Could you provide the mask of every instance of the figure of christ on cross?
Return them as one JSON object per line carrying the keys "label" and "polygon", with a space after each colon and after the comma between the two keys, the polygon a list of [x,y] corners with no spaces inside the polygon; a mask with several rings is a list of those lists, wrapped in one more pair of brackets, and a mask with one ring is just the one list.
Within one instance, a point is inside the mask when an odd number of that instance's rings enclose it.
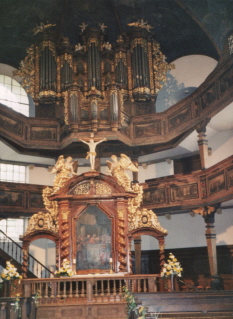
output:
{"label": "figure of christ on cross", "polygon": [[91,171],[95,171],[95,164],[96,150],[96,145],[104,141],[107,141],[107,138],[104,138],[100,140],[95,142],[94,139],[94,135],[92,132],[89,139],[89,141],[82,140],[80,137],[80,141],[88,145],[89,147],[89,152],[87,152],[86,160],[87,159],[91,158],[90,159]]}

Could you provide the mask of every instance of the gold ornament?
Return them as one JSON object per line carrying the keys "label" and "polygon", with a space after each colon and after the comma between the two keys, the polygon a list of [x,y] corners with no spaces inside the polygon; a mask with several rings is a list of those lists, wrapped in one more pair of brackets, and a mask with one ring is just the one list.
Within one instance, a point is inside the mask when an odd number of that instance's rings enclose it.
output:
{"label": "gold ornament", "polygon": [[130,170],[133,172],[138,172],[139,170],[125,154],[121,154],[121,159],[118,161],[116,156],[114,155],[111,156],[112,162],[111,162],[107,160],[107,165],[112,176],[116,178],[119,185],[123,186],[126,191],[132,191],[131,182],[130,178],[126,172],[124,171],[126,170]]}

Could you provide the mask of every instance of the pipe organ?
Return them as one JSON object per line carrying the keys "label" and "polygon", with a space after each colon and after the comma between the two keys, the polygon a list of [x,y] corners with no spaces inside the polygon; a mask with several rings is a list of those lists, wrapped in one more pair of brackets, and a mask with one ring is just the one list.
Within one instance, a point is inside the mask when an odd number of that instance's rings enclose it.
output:
{"label": "pipe organ", "polygon": [[105,30],[106,26],[102,25],[95,29],[82,24],[81,42],[76,45],[71,45],[68,38],[58,38],[53,25],[46,27],[36,33],[36,41],[27,52],[28,54],[15,73],[23,78],[23,83],[26,91],[32,95],[36,105],[36,117],[55,118],[63,119],[65,125],[73,132],[84,131],[110,130],[114,131],[121,130],[122,126],[127,125],[125,119],[130,119],[130,116],[151,113],[155,113],[155,98],[165,79],[167,71],[174,67],[166,62],[159,48],[159,44],[154,40],[149,28],[145,23],[140,26],[134,26],[132,30],[119,36],[115,44],[105,42]]}

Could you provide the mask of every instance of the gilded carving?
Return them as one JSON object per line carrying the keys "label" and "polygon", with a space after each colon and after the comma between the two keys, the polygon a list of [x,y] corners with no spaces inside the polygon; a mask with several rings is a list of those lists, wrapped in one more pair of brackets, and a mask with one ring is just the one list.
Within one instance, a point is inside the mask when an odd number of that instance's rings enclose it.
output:
{"label": "gilded carving", "polygon": [[72,157],[67,157],[65,160],[63,155],[60,155],[56,163],[51,172],[53,174],[57,173],[56,174],[56,176],[54,180],[53,189],[53,193],[56,193],[60,188],[64,186],[64,185],[72,176],[77,175],[78,161],[73,161]]}
{"label": "gilded carving", "polygon": [[32,31],[34,35],[39,34],[37,33],[43,32],[48,29],[52,27],[54,27],[57,25],[55,24],[44,24],[42,21],[39,26],[37,24],[36,27],[32,30],[34,31]]}
{"label": "gilded carving", "polygon": [[69,215],[69,211],[62,211],[61,213],[61,217],[63,221],[68,220]]}
{"label": "gilded carving", "polygon": [[111,194],[112,192],[111,186],[110,188],[107,184],[100,183],[96,183],[95,188],[96,186],[96,194]]}
{"label": "gilded carving", "polygon": [[68,91],[66,91],[62,93],[62,95],[64,99],[64,120],[66,125],[70,124],[69,123],[69,111],[68,96]]}
{"label": "gilded carving", "polygon": [[129,157],[124,154],[121,154],[121,159],[118,161],[116,156],[114,155],[111,156],[112,162],[108,161],[109,160],[106,161],[109,169],[109,174],[110,172],[113,177],[115,177],[119,185],[123,186],[126,191],[132,191],[131,182],[130,178],[128,175],[125,171],[126,170],[130,170],[133,172],[137,172],[139,171],[137,167],[133,164]]}
{"label": "gilded carving", "polygon": [[127,66],[126,57],[126,53],[125,53],[121,51],[119,53],[118,51],[115,55],[115,66],[117,66],[117,65],[120,61],[121,59],[122,61],[125,65],[126,66]]}
{"label": "gilded carving", "polygon": [[132,23],[128,23],[129,26],[133,26],[137,28],[146,29],[149,33],[151,28],[152,29],[155,27],[153,27],[146,23],[148,22],[143,20],[145,19],[140,19],[137,21]]}
{"label": "gilded carving", "polygon": [[144,49],[147,54],[148,47],[147,49],[147,40],[143,38],[136,38],[132,40],[131,45],[131,53],[132,51],[137,45],[141,45]]}
{"label": "gilded carving", "polygon": [[56,63],[57,67],[57,89],[58,95],[61,91],[61,57],[59,56],[58,55]]}
{"label": "gilded carving", "polygon": [[125,235],[124,231],[125,227],[124,222],[123,212],[122,210],[118,210],[118,252],[119,270],[121,272],[125,272],[126,270],[126,266],[127,264],[125,260],[126,254],[125,250],[126,246],[125,239]]}
{"label": "gilded carving", "polygon": [[121,125],[123,125],[125,121],[124,120],[124,91],[122,88],[119,92],[119,97],[120,113],[120,121]]}
{"label": "gilded carving", "polygon": [[51,50],[54,57],[56,56],[56,50],[55,43],[49,40],[45,40],[47,41],[42,41],[40,44],[40,51],[42,51],[46,48],[44,47],[49,47],[50,51]]}
{"label": "gilded carving", "polygon": [[27,229],[24,235],[24,236],[32,232],[40,230],[46,230],[57,233],[57,226],[56,226],[52,217],[50,213],[39,212],[35,214],[30,218]]}
{"label": "gilded carving", "polygon": [[35,48],[35,87],[34,92],[35,90],[35,96],[33,97],[38,98],[39,88],[39,48],[37,45]]}
{"label": "gilded carving", "polygon": [[40,91],[39,96],[41,98],[54,97],[55,99],[56,95],[56,92],[51,90],[43,90],[45,91]]}
{"label": "gilded carving", "polygon": [[66,60],[72,69],[73,69],[73,58],[71,54],[65,53],[65,54],[61,56],[61,68],[62,68],[65,62]]}
{"label": "gilded carving", "polygon": [[155,93],[154,90],[153,73],[153,69],[152,58],[152,46],[151,42],[148,42],[148,56],[149,70],[150,82],[150,86],[151,94],[154,94]]}
{"label": "gilded carving", "polygon": [[90,47],[91,43],[95,43],[97,47],[98,46],[99,46],[100,43],[98,38],[93,37],[89,37],[91,38],[88,38],[88,44]]}
{"label": "gilded carving", "polygon": [[46,209],[51,215],[53,219],[55,224],[57,225],[58,221],[58,205],[56,201],[53,201],[49,200],[49,195],[50,197],[53,193],[53,189],[54,188],[46,186],[48,187],[44,188],[42,194],[44,205]]}
{"label": "gilded carving", "polygon": [[202,216],[206,216],[210,214],[215,211],[215,207],[207,206],[202,206],[204,207],[200,207],[196,209],[193,209],[192,212],[194,212],[196,214],[200,214]]}
{"label": "gilded carving", "polygon": [[21,77],[22,79],[22,85],[26,92],[32,96],[33,97],[34,97],[34,93],[35,81],[34,77],[35,75],[35,68],[34,49],[34,45],[31,46],[31,47],[26,50],[27,55],[26,56],[20,63],[19,69],[14,71],[13,74]]}
{"label": "gilded carving", "polygon": [[90,190],[91,187],[89,182],[84,183],[80,184],[72,191],[72,194],[78,195],[85,194],[89,194]]}
{"label": "gilded carving", "polygon": [[152,45],[153,59],[154,80],[155,85],[155,89],[156,95],[163,86],[164,82],[166,82],[166,75],[169,69],[170,70],[171,70],[175,68],[174,64],[169,64],[165,61],[165,57],[160,50],[160,45],[155,40]]}
{"label": "gilded carving", "polygon": [[145,208],[141,209],[139,209],[135,212],[133,217],[132,219],[132,223],[129,224],[129,231],[145,227],[148,227],[153,228],[159,231],[164,234],[168,234],[167,230],[162,227],[159,222],[158,219],[157,215],[151,210],[149,210]]}

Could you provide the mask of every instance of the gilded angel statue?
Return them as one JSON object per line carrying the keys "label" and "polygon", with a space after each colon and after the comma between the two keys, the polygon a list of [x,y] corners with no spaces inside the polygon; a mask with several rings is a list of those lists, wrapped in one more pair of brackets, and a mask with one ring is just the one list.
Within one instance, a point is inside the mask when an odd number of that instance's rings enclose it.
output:
{"label": "gilded angel statue", "polygon": [[34,35],[38,34],[39,32],[43,32],[47,29],[52,28],[50,27],[54,27],[57,25],[55,24],[49,24],[51,23],[44,24],[42,21],[39,26],[37,24],[36,26],[32,31]]}
{"label": "gilded angel statue", "polygon": [[109,171],[112,175],[114,177],[117,179],[118,184],[124,187],[126,191],[133,191],[132,187],[131,186],[131,182],[130,178],[126,172],[124,171],[129,170],[133,172],[138,172],[138,168],[133,164],[129,157],[124,154],[121,154],[120,157],[121,157],[119,161],[118,161],[116,156],[114,155],[111,156],[112,162],[107,160],[106,162],[109,169]]}
{"label": "gilded angel statue", "polygon": [[54,180],[53,193],[56,193],[60,188],[64,186],[65,182],[69,179],[74,175],[77,175],[78,161],[73,161],[72,157],[67,157],[65,160],[63,155],[60,155],[56,163],[51,172],[53,174],[57,173],[56,174],[56,176]]}

